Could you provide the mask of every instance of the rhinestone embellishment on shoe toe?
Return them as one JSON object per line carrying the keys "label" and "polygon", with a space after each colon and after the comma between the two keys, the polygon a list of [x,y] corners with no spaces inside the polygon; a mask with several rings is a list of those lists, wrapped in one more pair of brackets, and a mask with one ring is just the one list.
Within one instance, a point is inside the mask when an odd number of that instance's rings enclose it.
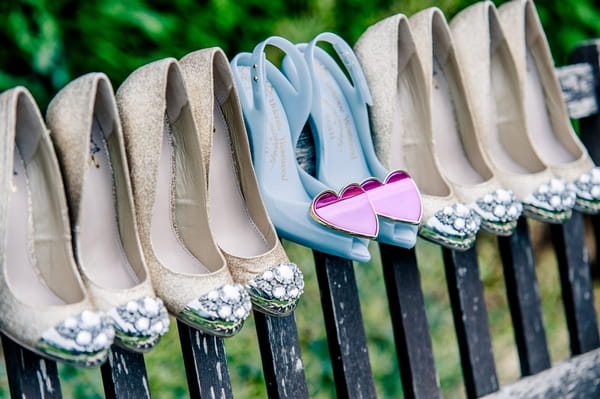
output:
{"label": "rhinestone embellishment on shoe toe", "polygon": [[116,342],[121,344],[131,349],[141,351],[151,349],[168,330],[169,324],[169,317],[163,303],[159,298],[148,297],[144,297],[129,302],[116,308],[111,309],[108,313],[112,320],[116,335]]}
{"label": "rhinestone embellishment on shoe toe", "polygon": [[600,167],[596,167],[583,174],[576,180],[572,184],[577,197],[576,199],[575,208],[579,211],[586,213],[595,214],[600,212]]}
{"label": "rhinestone embellishment on shoe toe", "polygon": [[499,189],[495,191],[487,194],[473,203],[472,208],[478,213],[482,220],[481,225],[483,229],[493,234],[502,235],[510,235],[516,226],[517,221],[521,214],[523,209],[522,204],[517,200],[512,191],[503,189]]}
{"label": "rhinestone embellishment on shoe toe", "polygon": [[545,222],[554,223],[561,223],[569,219],[576,201],[576,193],[561,179],[553,179],[548,182],[540,185],[536,191],[528,195],[523,202],[524,211],[527,215]]}
{"label": "rhinestone embellishment on shoe toe", "polygon": [[421,227],[419,234],[424,238],[452,249],[464,250],[468,249],[474,244],[476,235],[481,225],[481,218],[477,213],[464,204],[458,203],[451,206],[447,206],[440,210]]}
{"label": "rhinestone embellishment on shoe toe", "polygon": [[103,313],[86,310],[75,316],[69,317],[55,327],[48,330],[43,334],[36,348],[53,357],[71,364],[87,367],[99,365],[106,360],[107,351],[113,342],[115,332],[109,320]]}
{"label": "rhinestone embellishment on shoe toe", "polygon": [[179,315],[182,320],[188,324],[201,329],[211,334],[221,336],[231,336],[237,333],[248,316],[251,309],[251,304],[249,296],[245,289],[239,284],[226,284],[190,302]]}
{"label": "rhinestone embellishment on shoe toe", "polygon": [[304,281],[302,273],[295,263],[286,262],[277,265],[250,280],[247,284],[247,288],[253,303],[260,311],[265,312],[269,314],[282,316],[291,313],[295,308],[298,300],[303,293],[304,285]]}

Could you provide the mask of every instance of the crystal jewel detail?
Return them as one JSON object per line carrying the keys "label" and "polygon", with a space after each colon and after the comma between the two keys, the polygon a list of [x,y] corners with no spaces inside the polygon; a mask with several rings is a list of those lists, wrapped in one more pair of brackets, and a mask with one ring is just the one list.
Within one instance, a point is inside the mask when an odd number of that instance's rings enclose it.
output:
{"label": "crystal jewel detail", "polygon": [[600,167],[595,167],[587,172],[581,175],[578,179],[573,182],[574,188],[577,196],[590,201],[600,201]]}
{"label": "crystal jewel detail", "polygon": [[205,318],[211,320],[215,320],[220,319],[229,322],[233,322],[242,320],[248,317],[251,307],[251,303],[248,294],[240,284],[226,284],[210,292],[189,303],[187,306],[191,308],[200,315]]}
{"label": "crystal jewel detail", "polygon": [[516,198],[512,191],[501,189],[495,191],[487,194],[481,198],[477,199],[473,205],[474,210],[485,220],[504,223],[519,219],[523,209],[522,205]]}
{"label": "crystal jewel detail", "polygon": [[115,308],[108,312],[112,319],[114,326],[117,330],[132,336],[152,336],[157,335],[162,336],[168,331],[169,323],[169,319],[167,311],[161,299],[154,297],[145,297],[133,300],[125,304]]}
{"label": "crystal jewel detail", "polygon": [[248,284],[251,287],[263,292],[270,299],[275,299],[281,301],[295,301],[302,295],[304,287],[304,282],[303,275],[299,268],[294,263],[286,262],[277,265],[252,279]]}
{"label": "crystal jewel detail", "polygon": [[540,185],[536,191],[528,195],[525,202],[533,206],[555,212],[556,211],[568,211],[574,207],[576,199],[576,192],[566,184],[564,180],[560,179],[553,179],[548,182]]}
{"label": "crystal jewel detail", "polygon": [[81,353],[96,353],[107,349],[112,344],[115,333],[109,319],[101,312],[86,310],[76,315],[67,318],[53,328],[45,332],[42,337],[42,341],[68,352]]}
{"label": "crystal jewel detail", "polygon": [[481,219],[479,215],[467,206],[461,203],[457,203],[450,206],[447,206],[436,212],[434,216],[427,221],[426,226],[442,235],[461,236],[459,237],[475,235],[478,231],[481,223]]}

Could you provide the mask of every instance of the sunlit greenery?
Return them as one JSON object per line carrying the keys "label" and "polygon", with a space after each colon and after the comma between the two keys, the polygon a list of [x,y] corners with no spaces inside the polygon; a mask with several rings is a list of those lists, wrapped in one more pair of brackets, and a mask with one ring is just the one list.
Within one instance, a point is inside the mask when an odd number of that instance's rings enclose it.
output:
{"label": "sunlit greenery", "polygon": [[[281,35],[293,41],[307,41],[321,31],[334,31],[353,43],[368,26],[385,17],[400,12],[410,15],[425,7],[439,6],[449,18],[474,1],[466,0],[372,0],[308,0],[245,0],[241,1],[213,0],[199,2],[192,0],[108,0],[86,1],[56,0],[0,1],[0,91],[16,85],[26,85],[38,100],[43,111],[51,97],[70,80],[86,72],[103,71],[112,79],[115,88],[137,67],[163,57],[181,57],[192,50],[212,46],[221,46],[231,58],[237,51],[250,51],[256,43],[270,35]],[[372,244],[373,262],[355,267],[376,387],[380,397],[401,397],[402,391],[377,246]],[[441,256],[438,247],[419,241],[417,248],[436,363],[445,397],[453,398],[462,392],[462,376]],[[325,331],[313,261],[310,251],[294,244],[285,243],[291,258],[300,265],[307,277],[306,292],[296,314],[304,364],[311,397],[326,398],[336,396]],[[498,373],[502,383],[518,377],[518,365],[500,262],[495,239],[484,234],[478,245]],[[580,41],[600,36],[600,10],[593,0],[545,0],[537,3],[557,64],[567,63],[570,50]],[[547,247],[537,246],[538,272],[548,340],[553,361],[568,356],[568,342],[554,255]],[[266,397],[265,388],[253,320],[249,320],[242,332],[226,344],[234,393],[241,398]],[[154,352],[146,356],[151,391],[156,398],[177,398],[189,396],[176,327],[173,322],[171,331]],[[65,397],[88,398],[103,397],[99,370],[82,370],[61,366],[61,380]],[[8,397],[6,373],[2,364],[0,372],[0,397]],[[533,224],[538,236],[543,233],[542,225]]]}

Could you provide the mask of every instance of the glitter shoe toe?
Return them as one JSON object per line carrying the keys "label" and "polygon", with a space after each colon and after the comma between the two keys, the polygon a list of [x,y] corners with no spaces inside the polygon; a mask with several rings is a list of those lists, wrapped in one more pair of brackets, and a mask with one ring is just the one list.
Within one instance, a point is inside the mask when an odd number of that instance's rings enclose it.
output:
{"label": "glitter shoe toe", "polygon": [[108,351],[113,341],[115,333],[110,321],[101,313],[86,310],[75,316],[70,317],[44,333],[36,346],[37,350],[54,359],[79,367],[92,367],[100,365],[107,359]]}
{"label": "glitter shoe toe", "polygon": [[288,315],[296,308],[297,302],[303,292],[304,285],[303,274],[295,264],[290,262],[286,262],[273,267],[252,279],[247,284],[247,288],[253,305],[261,312],[273,315],[280,316]]}
{"label": "glitter shoe toe", "polygon": [[115,343],[129,350],[137,352],[146,352],[150,350],[158,343],[160,339],[167,331],[170,323],[167,311],[159,298],[147,297],[143,297],[112,309],[108,312],[115,330]]}
{"label": "glitter shoe toe", "polygon": [[521,214],[523,209],[522,205],[510,190],[499,189],[490,193],[475,201],[471,206],[474,211],[481,217],[481,228],[493,234],[503,236],[508,236],[513,232],[517,225],[517,221]]}
{"label": "glitter shoe toe", "polygon": [[248,294],[240,284],[225,284],[217,289],[213,290],[189,303],[179,315],[179,318],[187,324],[216,336],[227,337],[235,335],[241,328],[245,319],[248,317],[252,305]]}
{"label": "glitter shoe toe", "polygon": [[576,194],[576,200],[574,208],[579,211],[590,214],[596,214],[600,212],[600,167],[596,167],[581,175],[577,180],[573,182],[573,189]]}
{"label": "glitter shoe toe", "polygon": [[548,182],[540,185],[536,191],[528,195],[523,201],[523,214],[547,223],[562,223],[568,220],[571,216],[576,199],[576,195],[574,191],[569,188],[563,180],[557,179],[553,179]]}
{"label": "glitter shoe toe", "polygon": [[422,225],[419,234],[424,238],[433,242],[455,250],[467,250],[473,246],[481,223],[481,218],[473,211],[463,204],[458,203],[451,206],[447,206],[439,211]]}

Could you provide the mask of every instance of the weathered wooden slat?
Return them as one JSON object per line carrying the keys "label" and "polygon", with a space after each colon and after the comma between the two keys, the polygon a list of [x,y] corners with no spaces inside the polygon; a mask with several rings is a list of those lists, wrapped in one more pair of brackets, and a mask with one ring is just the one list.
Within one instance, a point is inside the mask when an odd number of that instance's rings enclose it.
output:
{"label": "weathered wooden slat", "polygon": [[404,393],[405,398],[412,399],[440,398],[440,388],[434,361],[431,342],[426,315],[422,289],[415,251],[379,243],[384,277],[388,299]]}
{"label": "weathered wooden slat", "polygon": [[600,348],[558,363],[551,368],[535,375],[523,378],[513,383],[504,386],[497,392],[484,397],[483,399],[511,399],[516,398],[539,399],[587,399],[600,398]]}
{"label": "weathered wooden slat", "polygon": [[499,249],[502,260],[507,294],[514,330],[515,338],[520,360],[521,374],[525,376],[537,373],[551,366],[544,326],[542,317],[541,304],[535,268],[535,262],[526,217],[520,217],[515,231],[510,237],[499,237]]}
{"label": "weathered wooden slat", "polygon": [[101,371],[106,398],[111,399],[142,399],[151,397],[149,387],[143,355],[131,352],[123,349],[115,345],[112,345],[108,360],[101,368]]}
{"label": "weathered wooden slat", "polygon": [[226,357],[222,339],[211,335],[205,334],[179,321],[177,323],[180,339],[186,372],[187,380],[191,398],[214,398],[225,399],[233,397]]}
{"label": "weathered wooden slat", "polygon": [[600,338],[598,332],[596,313],[594,307],[593,290],[584,233],[583,218],[582,214],[574,211],[571,219],[564,224],[551,226],[552,239],[556,253],[558,262],[564,308],[570,337],[570,345],[572,354],[580,354],[596,348],[600,346]]}
{"label": "weathered wooden slat", "polygon": [[468,398],[476,398],[498,390],[498,383],[491,344],[486,307],[483,292],[483,288],[478,268],[477,254],[475,248],[463,252],[455,251],[444,248],[443,251],[447,282],[459,348],[465,386]]}
{"label": "weathered wooden slat", "polygon": [[[571,55],[571,63],[589,63],[592,67],[594,79],[593,85],[597,102],[600,102],[600,39],[595,39],[584,43],[576,48]],[[595,113],[579,120],[582,141],[587,148],[596,165],[600,165],[600,133],[600,113]]]}
{"label": "weathered wooden slat", "polygon": [[263,371],[269,398],[285,398],[296,399],[308,398],[308,393],[299,343],[294,314],[283,317],[275,317],[255,311],[254,315],[263,367]]}
{"label": "weathered wooden slat", "polygon": [[593,66],[588,63],[578,63],[561,67],[556,69],[556,73],[559,80],[560,84],[570,117],[574,119],[578,119],[595,114],[599,111],[598,102],[595,94],[594,83]]}
{"label": "weathered wooden slat", "polygon": [[56,363],[46,359],[24,348],[3,334],[0,333],[4,354],[8,378],[10,392],[12,398],[37,398],[54,399],[62,398],[61,388]]}
{"label": "weathered wooden slat", "polygon": [[369,361],[368,352],[352,261],[345,259],[313,251],[321,297],[330,353],[338,397],[345,398],[372,398],[376,397],[371,367]]}

